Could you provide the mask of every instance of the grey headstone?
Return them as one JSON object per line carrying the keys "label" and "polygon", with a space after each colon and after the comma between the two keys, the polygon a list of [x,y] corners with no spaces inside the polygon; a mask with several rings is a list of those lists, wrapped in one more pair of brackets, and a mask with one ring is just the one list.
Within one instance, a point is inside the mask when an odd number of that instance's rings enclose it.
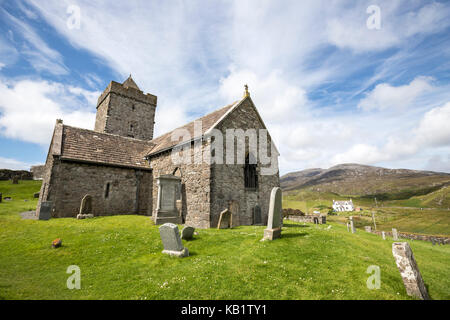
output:
{"label": "grey headstone", "polygon": [[321,217],[320,215],[320,223],[322,224],[326,224],[327,215],[326,217],[326,215],[322,215]]}
{"label": "grey headstone", "polygon": [[177,225],[170,223],[166,223],[159,227],[160,235],[163,244],[164,250],[161,252],[167,254],[174,256],[180,257],[184,257],[189,255],[188,249],[184,247],[182,243]]}
{"label": "grey headstone", "polygon": [[365,231],[371,233],[372,231],[372,230],[371,226],[365,226]]}
{"label": "grey headstone", "polygon": [[186,226],[182,229],[181,234],[181,238],[185,240],[190,240],[192,239],[194,234],[195,228],[190,226]]}
{"label": "grey headstone", "polygon": [[354,221],[352,220],[350,220],[350,228],[352,233],[356,233],[356,229],[354,225]]}
{"label": "grey headstone", "polygon": [[14,176],[13,178],[12,176],[12,184],[18,184],[19,182],[19,177],[18,176]]}
{"label": "grey headstone", "polygon": [[217,229],[222,229],[231,228],[232,226],[232,215],[230,210],[226,209],[220,213]]}
{"label": "grey headstone", "polygon": [[274,188],[273,188],[271,193],[269,207],[269,212],[267,229],[272,229],[279,228],[281,225],[282,211],[282,193],[281,188],[277,187],[276,187]]}
{"label": "grey headstone", "polygon": [[385,240],[386,240],[386,235],[384,231],[382,231],[382,239]]}
{"label": "grey headstone", "polygon": [[51,218],[52,202],[50,201],[46,201],[41,203],[39,214],[39,220],[48,220]]}
{"label": "grey headstone", "polygon": [[88,194],[84,196],[81,201],[80,209],[79,213],[82,214],[88,214],[92,213],[92,196]]}
{"label": "grey headstone", "polygon": [[253,209],[253,220],[255,225],[258,225],[262,223],[262,220],[261,209],[259,205],[256,205]]}
{"label": "grey headstone", "polygon": [[396,241],[398,240],[398,234],[397,229],[393,228],[392,231],[393,240]]}
{"label": "grey headstone", "polygon": [[350,223],[348,222],[346,223],[347,229],[347,231],[350,232]]}
{"label": "grey headstone", "polygon": [[269,209],[268,222],[267,227],[264,231],[264,235],[262,241],[267,240],[273,240],[281,236],[282,216],[282,193],[281,188],[275,186],[272,190],[270,198]]}
{"label": "grey headstone", "polygon": [[34,199],[35,198],[39,198],[40,194],[41,193],[37,192],[33,194]]}
{"label": "grey headstone", "polygon": [[428,300],[431,298],[429,296],[423,280],[409,244],[406,242],[394,242],[392,246],[392,252],[401,275],[407,294],[414,297],[424,300]]}

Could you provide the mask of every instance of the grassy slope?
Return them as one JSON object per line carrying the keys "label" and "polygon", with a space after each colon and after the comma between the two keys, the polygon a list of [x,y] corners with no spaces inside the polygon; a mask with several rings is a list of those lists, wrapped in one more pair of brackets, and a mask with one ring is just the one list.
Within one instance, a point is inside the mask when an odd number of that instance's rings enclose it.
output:
{"label": "grassy slope", "polygon": [[[162,246],[157,228],[147,216],[123,216],[103,217],[85,220],[65,219],[52,219],[48,221],[21,220],[17,213],[26,210],[37,201],[32,199],[32,192],[40,187],[35,183],[34,187],[21,182],[16,191],[22,187],[27,189],[28,203],[12,191],[14,201],[0,203],[0,297],[7,299],[408,299],[391,252],[391,240],[383,241],[380,237],[362,232],[353,235],[347,232],[345,226],[334,223],[329,231],[325,225],[285,223],[281,239],[271,242],[260,242],[264,227],[248,226],[225,230],[200,230],[194,241],[184,242],[192,256],[182,259],[172,258],[162,254]],[[450,280],[448,276],[450,261],[450,246],[433,246],[428,242],[414,241],[410,243],[426,284],[433,299],[450,299]],[[67,266],[77,264],[81,268],[82,290],[70,290],[66,288]],[[381,269],[381,290],[369,290],[366,286],[366,268],[371,265],[378,265]],[[56,250],[50,247],[51,241],[58,237],[62,238],[64,246]],[[10,187],[0,182],[0,193]]]}

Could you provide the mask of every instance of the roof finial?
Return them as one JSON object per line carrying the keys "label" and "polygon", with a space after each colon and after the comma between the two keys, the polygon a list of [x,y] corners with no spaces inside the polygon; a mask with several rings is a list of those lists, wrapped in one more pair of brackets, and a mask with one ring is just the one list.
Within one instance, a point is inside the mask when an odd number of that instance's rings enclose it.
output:
{"label": "roof finial", "polygon": [[248,90],[248,86],[246,83],[244,87],[245,88],[244,97],[245,98],[250,96],[250,94]]}

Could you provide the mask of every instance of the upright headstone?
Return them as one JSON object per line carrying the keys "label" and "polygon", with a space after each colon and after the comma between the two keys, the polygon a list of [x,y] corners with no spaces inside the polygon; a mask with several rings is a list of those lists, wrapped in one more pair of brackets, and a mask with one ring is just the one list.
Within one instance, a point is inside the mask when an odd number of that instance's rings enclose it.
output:
{"label": "upright headstone", "polygon": [[398,240],[398,234],[397,229],[393,228],[392,231],[393,240],[396,241]]}
{"label": "upright headstone", "polygon": [[264,236],[262,240],[273,240],[281,236],[281,230],[282,208],[282,193],[281,188],[277,187],[272,189],[270,198],[269,209],[268,222],[267,227],[264,231]]}
{"label": "upright headstone", "polygon": [[262,220],[261,209],[259,205],[256,205],[253,209],[253,219],[254,225],[260,225],[262,224]]}
{"label": "upright headstone", "polygon": [[351,220],[350,223],[351,232],[354,233],[356,233],[356,228],[355,228],[353,220]]}
{"label": "upright headstone", "polygon": [[392,252],[399,270],[408,295],[424,300],[428,300],[431,298],[429,296],[423,280],[409,244],[406,242],[394,242],[392,246]]}
{"label": "upright headstone", "polygon": [[172,223],[181,224],[182,222],[182,217],[179,211],[176,206],[177,194],[177,190],[181,190],[181,178],[174,175],[168,174],[166,175],[162,175],[157,178],[157,184],[158,188],[157,201],[156,213],[152,217],[154,220],[155,224],[162,224],[168,222]]}
{"label": "upright headstone", "polygon": [[34,199],[35,198],[39,198],[40,194],[40,192],[37,192],[33,194]]}
{"label": "upright headstone", "polygon": [[164,249],[161,253],[167,254],[178,257],[185,257],[189,255],[188,249],[184,247],[182,243],[177,225],[170,223],[166,223],[159,227],[160,235],[163,245]]}
{"label": "upright headstone", "polygon": [[87,194],[82,198],[80,206],[79,214],[91,214],[92,212],[92,196],[88,194]]}
{"label": "upright headstone", "polygon": [[350,223],[348,222],[346,223],[347,229],[347,231],[350,232]]}
{"label": "upright headstone", "polygon": [[195,228],[190,226],[186,226],[182,229],[181,234],[181,238],[185,240],[191,240],[193,237],[193,233],[194,235]]}
{"label": "upright headstone", "polygon": [[224,229],[231,228],[232,226],[232,215],[231,213],[227,208],[220,213],[217,229]]}
{"label": "upright headstone", "polygon": [[50,201],[44,201],[43,203],[42,201],[40,208],[38,220],[48,220],[51,218],[52,202]]}
{"label": "upright headstone", "polygon": [[365,231],[371,233],[372,231],[372,230],[371,226],[365,226]]}
{"label": "upright headstone", "polygon": [[319,224],[319,218],[317,217],[313,217],[313,220],[314,224]]}
{"label": "upright headstone", "polygon": [[19,177],[16,175],[12,177],[12,184],[18,184],[19,182]]}
{"label": "upright headstone", "polygon": [[377,228],[376,227],[375,214],[376,213],[372,212],[372,218],[374,226],[374,229],[376,232]]}
{"label": "upright headstone", "polygon": [[326,224],[326,220],[327,216],[326,215],[322,215],[318,218],[320,219],[320,224]]}
{"label": "upright headstone", "polygon": [[385,240],[386,240],[386,235],[384,231],[382,231],[382,239]]}
{"label": "upright headstone", "polygon": [[0,193],[0,204],[2,201],[2,193]]}

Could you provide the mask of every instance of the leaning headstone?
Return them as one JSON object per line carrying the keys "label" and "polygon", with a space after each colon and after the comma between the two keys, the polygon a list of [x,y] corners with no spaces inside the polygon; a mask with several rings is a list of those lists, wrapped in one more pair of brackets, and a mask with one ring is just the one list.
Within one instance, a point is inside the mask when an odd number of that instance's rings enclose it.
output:
{"label": "leaning headstone", "polygon": [[256,205],[253,209],[253,219],[254,225],[260,225],[262,224],[262,220],[261,209],[259,205]]}
{"label": "leaning headstone", "polygon": [[189,256],[188,249],[184,247],[182,243],[177,225],[170,223],[166,223],[159,227],[161,241],[162,239],[164,250],[161,252],[173,256],[180,257],[184,257]]}
{"label": "leaning headstone", "polygon": [[41,203],[39,214],[39,220],[48,220],[51,218],[52,202],[50,201],[45,201]]}
{"label": "leaning headstone", "polygon": [[190,240],[192,239],[194,234],[195,228],[194,228],[190,226],[186,226],[182,229],[181,234],[181,238],[185,240]]}
{"label": "leaning headstone", "polygon": [[18,184],[19,182],[19,178],[16,174],[16,176],[13,176],[12,179],[12,184]]}
{"label": "leaning headstone", "polygon": [[80,208],[79,214],[88,214],[92,213],[92,196],[88,194],[87,194],[82,198]]}
{"label": "leaning headstone", "polygon": [[365,231],[371,233],[372,229],[371,226],[365,226]]}
{"label": "leaning headstone", "polygon": [[273,240],[281,236],[281,230],[282,208],[282,193],[281,188],[277,187],[272,189],[270,199],[269,208],[268,223],[267,227],[264,231],[264,236],[262,240]]}
{"label": "leaning headstone", "polygon": [[382,239],[385,240],[386,240],[386,235],[384,231],[382,231]]}
{"label": "leaning headstone", "polygon": [[393,240],[396,241],[398,240],[398,234],[397,229],[393,228],[392,231]]}
{"label": "leaning headstone", "polygon": [[224,229],[231,228],[232,226],[232,214],[230,210],[226,209],[220,213],[217,229]]}
{"label": "leaning headstone", "polygon": [[392,252],[401,275],[407,294],[414,297],[424,300],[429,300],[430,298],[413,255],[411,248],[407,242],[394,242],[392,246]]}

